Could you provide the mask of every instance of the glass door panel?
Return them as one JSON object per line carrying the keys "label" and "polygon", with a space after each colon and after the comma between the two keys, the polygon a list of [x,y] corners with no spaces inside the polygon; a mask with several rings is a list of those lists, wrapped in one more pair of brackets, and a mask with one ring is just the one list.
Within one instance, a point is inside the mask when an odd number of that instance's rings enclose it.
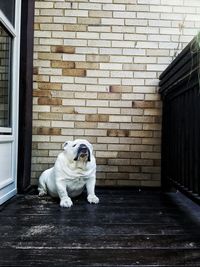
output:
{"label": "glass door panel", "polygon": [[14,26],[15,14],[15,0],[0,0],[0,8],[1,10],[9,21],[10,21],[13,26]]}
{"label": "glass door panel", "polygon": [[0,133],[7,132],[11,132],[11,129],[3,129],[6,127],[11,128],[11,64],[12,42],[12,38],[9,34],[5,29],[1,23],[0,24]]}

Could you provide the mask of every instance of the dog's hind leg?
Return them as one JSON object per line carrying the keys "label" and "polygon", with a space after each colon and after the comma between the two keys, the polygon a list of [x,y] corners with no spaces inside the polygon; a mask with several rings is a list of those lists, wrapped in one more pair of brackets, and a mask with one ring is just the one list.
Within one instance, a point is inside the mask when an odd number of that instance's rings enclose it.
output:
{"label": "dog's hind leg", "polygon": [[47,195],[47,187],[45,179],[45,176],[43,172],[39,179],[38,189],[39,193],[39,196],[43,196]]}

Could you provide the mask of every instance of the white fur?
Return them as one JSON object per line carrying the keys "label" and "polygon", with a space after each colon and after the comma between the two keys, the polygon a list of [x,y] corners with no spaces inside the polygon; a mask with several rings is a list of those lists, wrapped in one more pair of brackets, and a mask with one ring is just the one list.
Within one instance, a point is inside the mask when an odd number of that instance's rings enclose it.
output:
{"label": "white fur", "polygon": [[[80,139],[75,139],[77,140],[65,142],[64,147],[64,151],[59,154],[55,163],[54,167],[46,170],[42,173],[39,179],[39,187],[38,185],[39,196],[42,196],[48,194],[54,197],[60,197],[60,207],[70,207],[74,204],[70,198],[81,194],[85,186],[86,186],[88,196],[87,197],[88,202],[97,204],[99,201],[98,197],[95,194],[96,172],[96,163],[95,158],[93,154],[93,148],[91,144],[86,140]],[[84,144],[89,148],[90,152],[90,161],[84,158],[80,158],[76,161],[73,159],[76,157],[78,149],[80,144]]]}

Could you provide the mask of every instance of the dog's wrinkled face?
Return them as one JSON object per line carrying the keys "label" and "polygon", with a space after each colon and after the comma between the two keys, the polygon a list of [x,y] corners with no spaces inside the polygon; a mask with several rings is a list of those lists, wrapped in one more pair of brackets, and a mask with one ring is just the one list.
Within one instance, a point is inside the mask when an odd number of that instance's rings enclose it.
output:
{"label": "dog's wrinkled face", "polygon": [[70,161],[89,161],[91,160],[91,156],[93,149],[92,145],[86,140],[82,139],[77,139],[73,141],[66,141],[63,146],[64,150],[67,152],[67,156]]}

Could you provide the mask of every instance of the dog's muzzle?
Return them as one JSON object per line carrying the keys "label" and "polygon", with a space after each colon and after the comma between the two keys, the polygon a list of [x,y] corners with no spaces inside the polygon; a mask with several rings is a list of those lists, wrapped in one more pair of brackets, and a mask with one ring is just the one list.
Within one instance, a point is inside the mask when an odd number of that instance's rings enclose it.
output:
{"label": "dog's muzzle", "polygon": [[90,151],[88,147],[84,144],[80,144],[79,149],[78,147],[76,158],[75,156],[74,161],[76,161],[81,158],[82,159],[87,159],[85,160],[90,161]]}

